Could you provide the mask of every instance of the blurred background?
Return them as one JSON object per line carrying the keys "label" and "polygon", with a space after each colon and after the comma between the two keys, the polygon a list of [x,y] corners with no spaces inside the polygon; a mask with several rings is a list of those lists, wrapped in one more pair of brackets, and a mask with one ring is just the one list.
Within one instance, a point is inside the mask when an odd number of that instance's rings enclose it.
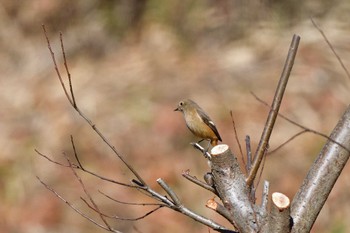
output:
{"label": "blurred background", "polygon": [[[350,4],[347,0],[329,1],[295,1],[189,0],[184,1],[136,0],[103,1],[99,0],[61,1],[38,0],[30,1],[3,0],[0,4],[0,130],[0,232],[28,233],[54,232],[104,232],[77,214],[38,182],[37,175],[74,205],[93,218],[99,219],[79,198],[85,194],[70,170],[56,165],[37,155],[34,148],[58,161],[64,162],[63,153],[72,156],[70,135],[74,136],[78,153],[86,167],[102,175],[127,183],[133,177],[111,151],[70,106],[58,81],[42,30],[41,25],[45,23],[62,74],[65,74],[59,43],[59,31],[63,33],[69,68],[72,76],[76,99],[81,109],[155,190],[162,192],[155,180],[161,177],[173,188],[186,207],[229,227],[227,222],[205,207],[205,202],[214,196],[182,178],[182,171],[189,169],[191,174],[200,178],[209,170],[207,163],[200,153],[192,148],[189,143],[197,140],[187,129],[180,113],[172,111],[182,98],[191,98],[200,104],[216,123],[224,143],[228,144],[241,161],[241,157],[234,135],[230,113],[232,111],[243,149],[245,136],[250,135],[254,151],[261,134],[268,110],[252,96],[251,91],[270,103],[280,76],[293,34],[301,35],[301,42],[281,109],[282,113],[301,124],[322,133],[329,134],[349,103],[350,81],[320,34],[309,20],[311,16],[321,26],[346,66],[350,68]],[[280,191],[292,199],[326,139],[312,134],[303,134],[277,152],[267,157],[262,178],[270,181],[271,192]],[[323,232],[341,233],[350,231],[350,167],[346,166],[317,220],[312,232]],[[104,212],[126,218],[136,218],[149,211],[147,207],[127,206],[113,202],[102,196],[99,190],[121,201],[136,202],[148,202],[152,201],[139,192],[104,182],[80,172],[86,187]],[[112,226],[124,232],[209,232],[208,228],[173,211],[164,208],[139,221],[110,221]],[[301,129],[279,118],[271,139],[270,149],[274,149]],[[260,197],[261,184],[256,193]]]}

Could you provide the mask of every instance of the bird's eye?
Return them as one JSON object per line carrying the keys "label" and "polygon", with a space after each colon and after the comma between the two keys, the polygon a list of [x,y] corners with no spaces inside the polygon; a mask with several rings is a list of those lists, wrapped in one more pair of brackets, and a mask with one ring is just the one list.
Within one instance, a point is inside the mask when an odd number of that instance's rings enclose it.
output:
{"label": "bird's eye", "polygon": [[181,106],[185,103],[182,101],[178,104]]}

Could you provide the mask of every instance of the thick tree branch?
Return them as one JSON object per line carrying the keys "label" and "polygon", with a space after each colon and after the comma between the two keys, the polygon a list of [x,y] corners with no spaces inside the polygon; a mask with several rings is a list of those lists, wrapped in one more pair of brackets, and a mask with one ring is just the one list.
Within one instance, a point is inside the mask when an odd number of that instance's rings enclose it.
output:
{"label": "thick tree branch", "polygon": [[259,228],[258,225],[258,220],[253,205],[250,201],[249,194],[245,181],[244,176],[240,169],[239,165],[236,158],[232,153],[227,145],[221,144],[216,146],[211,150],[212,160],[212,173],[214,180],[215,187],[224,205],[235,219],[231,219],[231,223],[236,225],[240,233],[251,232],[257,232]]}
{"label": "thick tree branch", "polygon": [[309,171],[301,187],[292,202],[291,213],[294,221],[294,225],[292,229],[292,233],[301,232],[309,232],[311,229],[318,215],[330,193],[337,179],[348,160],[350,155],[349,151],[350,147],[350,107],[349,105],[346,111],[331,134],[330,138],[325,145]]}

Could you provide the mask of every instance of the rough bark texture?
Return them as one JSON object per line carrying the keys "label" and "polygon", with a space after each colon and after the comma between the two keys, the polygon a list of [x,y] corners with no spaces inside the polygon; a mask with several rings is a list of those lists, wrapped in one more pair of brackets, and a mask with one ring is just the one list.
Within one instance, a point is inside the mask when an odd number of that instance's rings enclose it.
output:
{"label": "rough bark texture", "polygon": [[231,221],[238,229],[240,233],[251,232],[257,232],[258,228],[258,217],[254,210],[253,205],[249,200],[248,189],[246,185],[245,178],[241,171],[237,160],[230,150],[228,146],[224,144],[222,144],[213,148],[211,152],[212,156],[212,172],[216,189],[225,207],[234,217]]}

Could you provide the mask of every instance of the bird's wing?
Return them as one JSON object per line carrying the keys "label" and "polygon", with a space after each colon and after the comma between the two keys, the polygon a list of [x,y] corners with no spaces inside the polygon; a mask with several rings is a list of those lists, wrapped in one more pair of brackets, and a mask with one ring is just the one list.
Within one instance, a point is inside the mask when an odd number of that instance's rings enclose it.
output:
{"label": "bird's wing", "polygon": [[204,123],[210,127],[218,138],[219,141],[223,141],[222,140],[218,131],[214,123],[206,113],[200,108],[198,108],[198,113],[201,118],[204,122]]}

